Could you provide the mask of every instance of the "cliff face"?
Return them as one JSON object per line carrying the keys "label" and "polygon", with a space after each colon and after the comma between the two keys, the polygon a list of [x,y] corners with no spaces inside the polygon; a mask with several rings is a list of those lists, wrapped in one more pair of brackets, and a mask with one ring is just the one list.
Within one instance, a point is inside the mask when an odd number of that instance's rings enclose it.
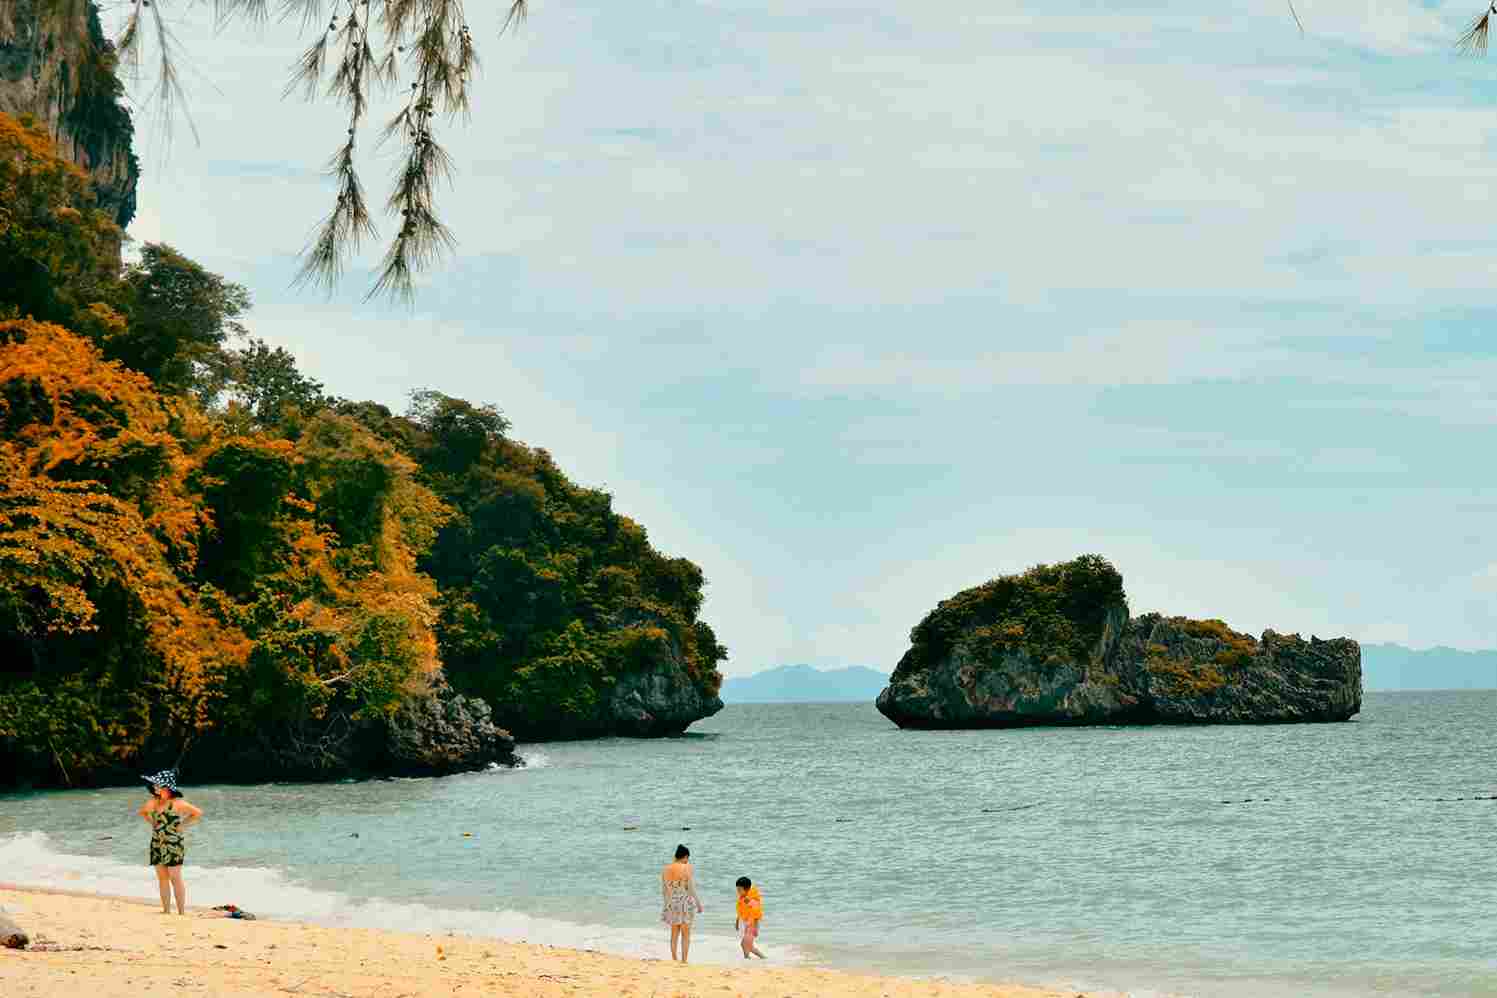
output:
{"label": "cliff face", "polygon": [[[519,709],[519,705],[502,699],[495,702],[496,720],[523,742],[614,737],[654,738],[681,735],[692,723],[718,713],[724,705],[712,682],[704,682],[693,670],[688,656],[675,637],[660,638],[647,658],[598,682],[579,682],[557,693],[555,697],[568,703],[549,703],[542,709]],[[614,617],[615,626],[632,627],[656,623],[656,617],[627,613]]]}
{"label": "cliff face", "polygon": [[622,675],[617,679],[605,704],[599,727],[599,731],[637,737],[678,736],[693,722],[715,714],[723,708],[723,702],[717,695],[707,693],[689,677],[684,656],[672,644],[672,654],[661,657],[647,669]]}
{"label": "cliff face", "polygon": [[128,111],[119,103],[124,90],[116,74],[117,60],[113,46],[103,34],[94,0],[11,0],[0,5],[0,110],[19,119],[29,115],[48,130],[61,152],[91,175],[100,207],[124,229],[135,215],[139,164],[132,150],[133,125]]}
{"label": "cliff face", "polygon": [[1359,645],[1347,639],[1325,641],[1265,632],[1259,640],[1231,630],[1219,621],[1198,621],[1152,614],[1130,619],[1119,576],[1101,559],[1082,559],[1003,578],[946,600],[912,632],[913,644],[877,701],[878,710],[904,728],[1006,727],[1039,725],[1159,723],[1272,723],[1344,720],[1359,712],[1362,689]]}
{"label": "cliff face", "polygon": [[[180,762],[183,774],[195,781],[250,782],[280,779],[320,781],[373,776],[440,776],[490,767],[524,765],[509,734],[494,725],[489,707],[483,701],[458,694],[439,676],[428,693],[404,702],[391,716],[349,721],[334,717],[321,727],[309,731],[265,730],[257,738],[230,737],[215,732],[191,748]],[[132,772],[121,774],[126,784],[134,777]],[[98,782],[113,782],[110,775]]]}

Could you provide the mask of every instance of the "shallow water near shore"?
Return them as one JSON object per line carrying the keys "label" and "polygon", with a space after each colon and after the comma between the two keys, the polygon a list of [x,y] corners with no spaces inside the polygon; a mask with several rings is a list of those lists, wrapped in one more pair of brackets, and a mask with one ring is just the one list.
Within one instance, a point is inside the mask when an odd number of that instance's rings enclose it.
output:
{"label": "shallow water near shore", "polygon": [[[1358,719],[1345,724],[1255,727],[1037,729],[969,732],[899,732],[868,705],[734,705],[675,739],[524,745],[530,767],[440,779],[339,784],[188,787],[208,819],[189,833],[188,880],[194,904],[236,903],[262,915],[418,931],[457,931],[638,955],[663,955],[657,872],[678,841],[691,845],[704,902],[693,957],[732,961],[733,879],[747,874],[763,887],[767,914],[761,943],[773,958],[894,974],[978,977],[1153,995],[1497,995],[1497,799],[1497,763],[1497,692],[1370,694]],[[144,792],[111,790],[0,796],[0,881],[154,898],[154,878],[144,866],[148,829],[131,813]]]}

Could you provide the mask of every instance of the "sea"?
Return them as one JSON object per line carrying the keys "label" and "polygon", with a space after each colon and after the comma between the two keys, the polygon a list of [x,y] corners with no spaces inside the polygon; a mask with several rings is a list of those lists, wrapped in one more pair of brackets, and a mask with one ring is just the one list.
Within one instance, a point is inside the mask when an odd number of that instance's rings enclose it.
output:
{"label": "sea", "polygon": [[[522,745],[527,766],[444,778],[184,788],[207,817],[189,832],[187,877],[191,904],[234,903],[264,917],[436,933],[454,932],[659,958],[667,954],[657,875],[679,842],[690,846],[705,911],[697,920],[692,956],[697,962],[741,962],[733,937],[734,879],[747,875],[762,887],[766,912],[760,943],[772,963],[828,966],[894,975],[1019,982],[1130,996],[1497,995],[1497,692],[1369,693],[1357,719],[1338,724],[1220,727],[1104,727],[945,732],[900,731],[866,704],[731,705],[679,738]],[[149,830],[135,814],[144,790],[103,789],[0,796],[0,881],[154,899],[155,878],[145,865]]]}

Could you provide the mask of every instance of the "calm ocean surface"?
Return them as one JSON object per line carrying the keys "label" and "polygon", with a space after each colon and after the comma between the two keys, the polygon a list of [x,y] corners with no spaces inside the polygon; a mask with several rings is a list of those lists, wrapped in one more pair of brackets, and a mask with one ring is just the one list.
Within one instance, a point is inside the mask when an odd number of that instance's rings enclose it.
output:
{"label": "calm ocean surface", "polygon": [[[263,915],[421,931],[460,931],[645,955],[666,953],[658,916],[658,870],[678,841],[692,847],[707,913],[698,919],[694,958],[732,960],[733,879],[746,873],[764,888],[767,917],[760,943],[773,958],[902,974],[992,978],[1148,995],[1497,995],[1497,801],[1470,798],[1497,796],[1497,692],[1370,694],[1359,719],[1345,724],[1269,727],[1044,729],[939,733],[898,731],[867,705],[733,705],[680,739],[526,745],[530,768],[449,778],[344,784],[188,787],[208,816],[189,836],[188,882],[193,904],[237,903]],[[154,878],[144,865],[149,830],[131,814],[144,792],[115,789],[0,797],[0,881],[155,897]]]}

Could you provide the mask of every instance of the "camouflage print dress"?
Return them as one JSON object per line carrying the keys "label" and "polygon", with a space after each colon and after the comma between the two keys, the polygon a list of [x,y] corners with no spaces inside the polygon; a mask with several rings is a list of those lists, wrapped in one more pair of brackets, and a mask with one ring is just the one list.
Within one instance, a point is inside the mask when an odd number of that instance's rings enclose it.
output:
{"label": "camouflage print dress", "polygon": [[149,853],[149,861],[151,866],[177,867],[183,864],[185,856],[185,846],[182,828],[182,815],[174,810],[169,801],[165,806],[153,813],[153,831]]}

